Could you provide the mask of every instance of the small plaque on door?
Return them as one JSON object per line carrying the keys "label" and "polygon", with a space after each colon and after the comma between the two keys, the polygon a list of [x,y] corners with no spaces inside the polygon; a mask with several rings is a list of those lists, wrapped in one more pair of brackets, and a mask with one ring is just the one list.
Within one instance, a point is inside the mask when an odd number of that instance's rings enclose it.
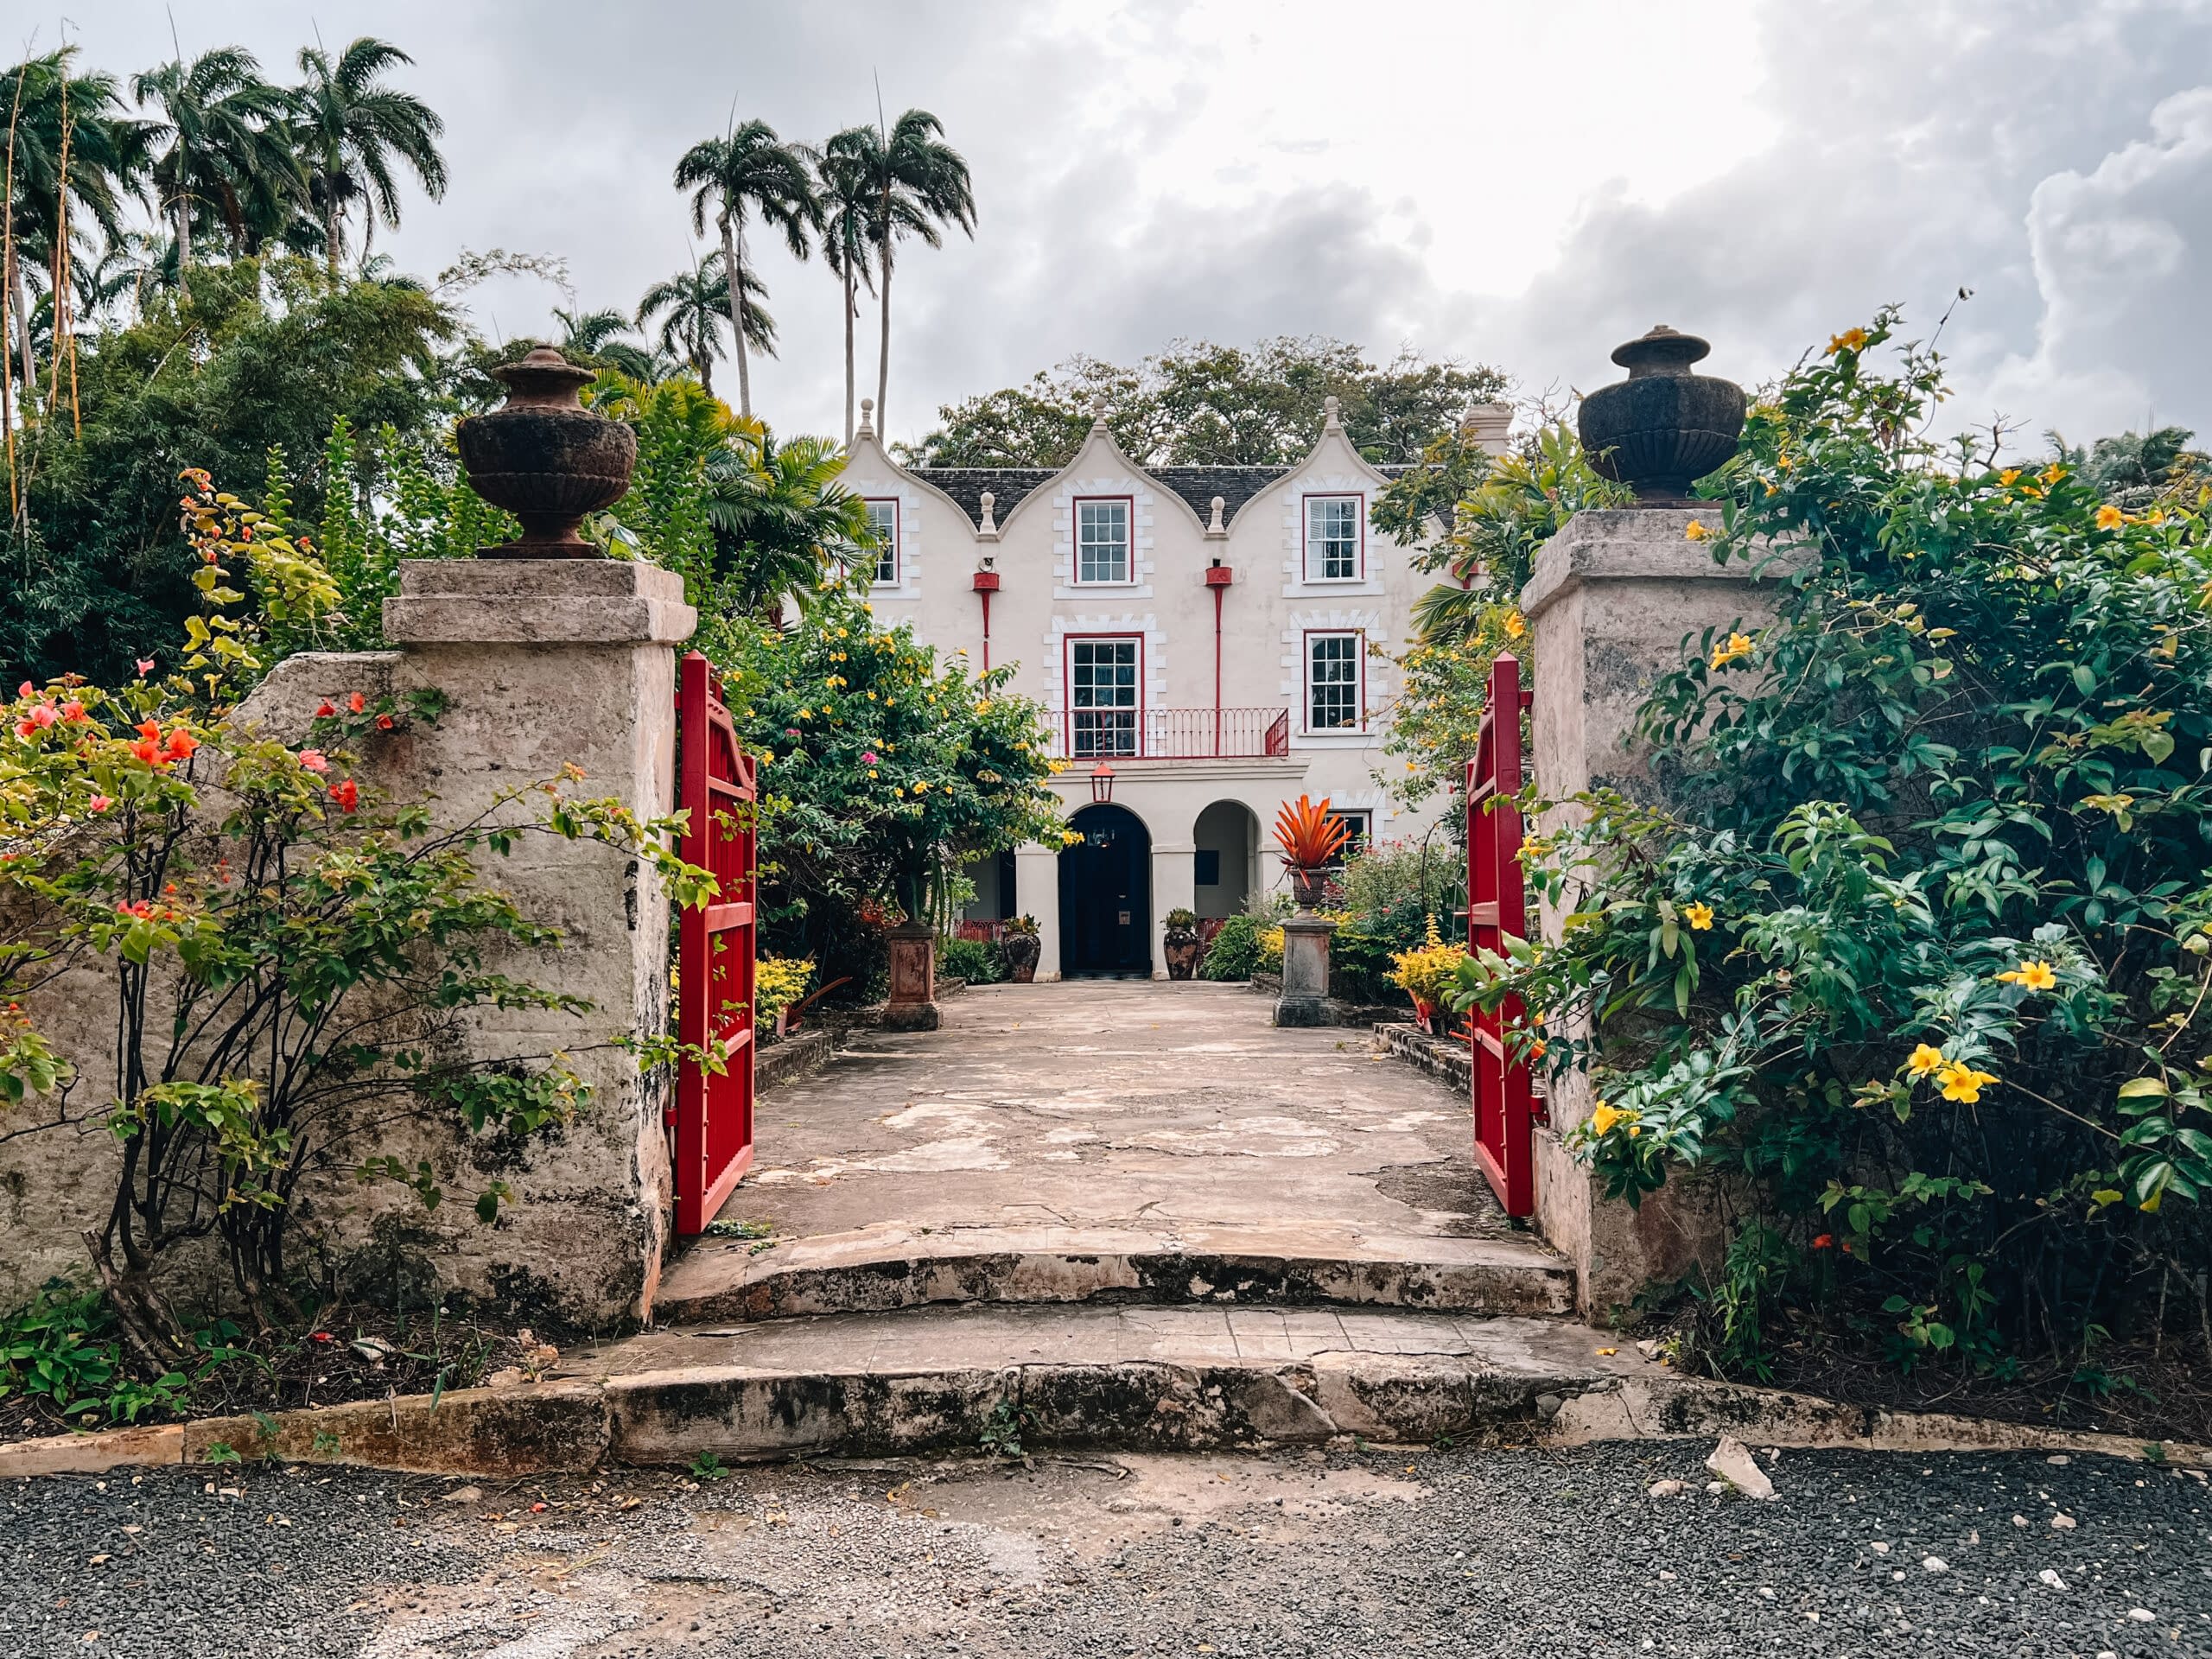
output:
{"label": "small plaque on door", "polygon": [[1124,910],[1118,912],[1119,925],[1127,926],[1130,925],[1131,919],[1131,912]]}

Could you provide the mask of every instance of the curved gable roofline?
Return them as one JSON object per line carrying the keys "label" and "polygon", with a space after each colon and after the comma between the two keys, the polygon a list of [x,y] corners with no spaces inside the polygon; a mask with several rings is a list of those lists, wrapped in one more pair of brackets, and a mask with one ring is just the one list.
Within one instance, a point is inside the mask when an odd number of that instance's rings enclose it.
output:
{"label": "curved gable roofline", "polygon": [[939,499],[962,519],[973,536],[977,528],[976,521],[960,501],[920,473],[899,462],[882,444],[872,426],[864,423],[857,430],[847,453],[847,471],[857,470],[855,465],[864,455],[880,464],[881,469]]}
{"label": "curved gable roofline", "polygon": [[1357,473],[1364,475],[1377,490],[1386,486],[1391,480],[1358,452],[1345,433],[1338,415],[1338,400],[1332,396],[1325,401],[1326,414],[1323,431],[1306,456],[1284,471],[1279,482],[1295,484],[1301,475],[1314,469],[1324,451],[1333,448]]}
{"label": "curved gable roofline", "polygon": [[998,522],[1001,531],[1033,500],[1048,495],[1065,479],[1096,467],[1094,456],[1109,457],[1117,469],[1141,478],[1151,486],[1154,497],[1171,499],[1182,507],[1202,534],[1206,523],[1175,490],[1122,449],[1101,416],[1095,418],[1083,444],[1069,461],[1027,493]]}

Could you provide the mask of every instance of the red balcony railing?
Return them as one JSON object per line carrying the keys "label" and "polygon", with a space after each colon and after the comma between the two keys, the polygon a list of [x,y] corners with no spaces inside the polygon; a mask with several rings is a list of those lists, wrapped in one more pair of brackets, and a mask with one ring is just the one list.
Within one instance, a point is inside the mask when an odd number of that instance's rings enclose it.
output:
{"label": "red balcony railing", "polygon": [[1124,709],[1078,709],[1065,712],[1059,735],[1059,757],[1072,760],[1155,760],[1287,756],[1289,750],[1289,711],[1279,707]]}

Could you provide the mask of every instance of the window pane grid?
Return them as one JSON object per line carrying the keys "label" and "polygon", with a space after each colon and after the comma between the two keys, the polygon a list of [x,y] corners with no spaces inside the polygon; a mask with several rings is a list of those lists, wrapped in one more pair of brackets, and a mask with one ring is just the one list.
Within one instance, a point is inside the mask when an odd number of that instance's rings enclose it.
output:
{"label": "window pane grid", "polygon": [[1134,756],[1137,753],[1139,643],[1135,639],[1072,641],[1070,664],[1071,751],[1077,757]]}
{"label": "window pane grid", "polygon": [[1130,581],[1128,504],[1125,501],[1081,501],[1077,504],[1077,576],[1078,582],[1125,582]]}
{"label": "window pane grid", "polygon": [[899,579],[898,537],[899,520],[899,503],[892,500],[867,502],[870,528],[878,543],[874,582],[879,585],[896,585]]}
{"label": "window pane grid", "polygon": [[1307,499],[1306,564],[1308,580],[1352,580],[1359,576],[1360,498],[1355,496],[1312,497]]}
{"label": "window pane grid", "polygon": [[1308,730],[1355,729],[1361,725],[1360,691],[1360,635],[1351,633],[1312,635],[1308,641]]}

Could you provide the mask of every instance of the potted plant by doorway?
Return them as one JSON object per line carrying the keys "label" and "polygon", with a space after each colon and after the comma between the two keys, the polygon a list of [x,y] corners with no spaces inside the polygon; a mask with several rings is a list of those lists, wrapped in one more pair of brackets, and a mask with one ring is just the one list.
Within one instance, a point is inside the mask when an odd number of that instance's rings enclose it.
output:
{"label": "potted plant by doorway", "polygon": [[1010,919],[1006,924],[1001,947],[1009,981],[1014,983],[1027,984],[1033,982],[1041,946],[1035,918],[1025,914]]}
{"label": "potted plant by doorway", "polygon": [[1295,804],[1286,803],[1281,807],[1274,831],[1300,910],[1312,911],[1323,900],[1328,874],[1351,836],[1346,823],[1331,814],[1328,797],[1317,803],[1302,794]]}
{"label": "potted plant by doorway", "polygon": [[1164,950],[1171,980],[1185,981],[1193,979],[1202,949],[1196,913],[1187,907],[1176,907],[1166,913]]}

